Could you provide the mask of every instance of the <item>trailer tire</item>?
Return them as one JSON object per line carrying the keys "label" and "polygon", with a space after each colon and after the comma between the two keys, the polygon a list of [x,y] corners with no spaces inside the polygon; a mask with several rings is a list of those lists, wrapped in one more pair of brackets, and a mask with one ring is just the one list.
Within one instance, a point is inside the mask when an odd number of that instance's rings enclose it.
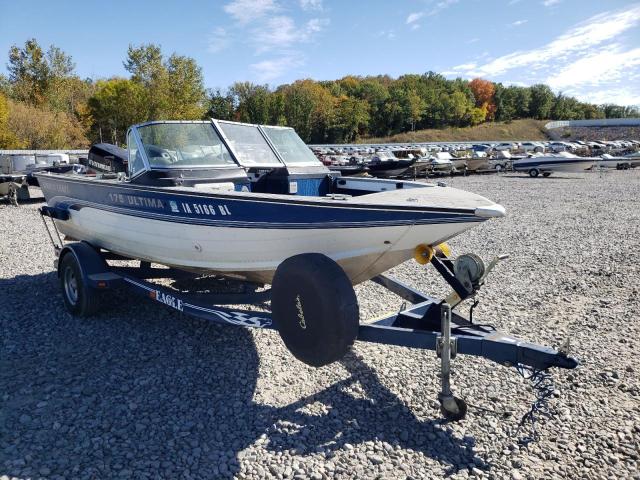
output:
{"label": "trailer tire", "polygon": [[540,172],[539,171],[538,169],[534,168],[532,169],[530,169],[529,172],[528,171],[530,177],[534,178],[538,176]]}
{"label": "trailer tire", "polygon": [[349,350],[357,337],[359,325],[359,309],[354,289],[344,270],[334,261],[323,254],[310,253],[293,256],[287,259],[279,265],[274,276],[271,292],[273,320],[287,349],[299,360],[314,367],[320,367],[341,359]]}
{"label": "trailer tire", "polygon": [[87,317],[93,315],[98,311],[100,304],[100,297],[99,293],[85,282],[79,265],[75,255],[71,253],[67,253],[62,257],[59,272],[60,285],[65,306],[71,315],[82,317]]}

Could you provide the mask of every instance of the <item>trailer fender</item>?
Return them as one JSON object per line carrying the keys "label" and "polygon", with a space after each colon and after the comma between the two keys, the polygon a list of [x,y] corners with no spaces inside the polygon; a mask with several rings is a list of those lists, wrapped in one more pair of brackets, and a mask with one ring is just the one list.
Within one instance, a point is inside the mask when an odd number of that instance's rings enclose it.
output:
{"label": "trailer fender", "polygon": [[73,255],[78,263],[81,271],[83,283],[90,287],[104,289],[111,287],[116,282],[120,282],[120,277],[110,272],[108,266],[103,258],[94,247],[85,242],[76,242],[65,245],[60,251],[56,267],[58,277],[60,279],[62,259],[67,255]]}

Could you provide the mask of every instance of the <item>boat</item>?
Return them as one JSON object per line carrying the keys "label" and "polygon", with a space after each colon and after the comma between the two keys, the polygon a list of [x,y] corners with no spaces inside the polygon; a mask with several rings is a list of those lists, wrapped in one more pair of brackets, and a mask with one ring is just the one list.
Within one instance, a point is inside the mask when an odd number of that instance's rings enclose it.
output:
{"label": "boat", "polygon": [[416,163],[417,159],[415,158],[398,159],[391,150],[382,150],[373,155],[368,165],[368,173],[374,177],[383,178],[397,178],[404,174]]}
{"label": "boat", "polygon": [[259,283],[270,283],[278,266],[287,259],[302,253],[321,253],[338,263],[354,285],[369,279],[413,257],[419,245],[436,246],[491,218],[505,216],[504,207],[479,195],[445,186],[417,182],[341,176],[325,167],[291,128],[213,120],[209,121],[154,121],[132,126],[127,133],[127,172],[118,174],[38,173],[37,177],[50,210],[55,212],[55,225],[63,235],[126,258],[159,264],[191,272],[213,274]]}
{"label": "boat", "polygon": [[609,154],[602,154],[595,162],[595,167],[601,169],[610,169],[624,170],[628,169],[632,167],[632,161],[629,157],[619,156],[613,156]]}
{"label": "boat", "polygon": [[472,157],[467,159],[467,170],[471,172],[477,172],[489,170],[491,168],[489,160],[489,157],[486,152],[473,152]]}
{"label": "boat", "polygon": [[353,156],[351,157],[331,157],[328,162],[323,162],[329,169],[330,171],[339,173],[343,176],[351,176],[364,175],[368,170],[366,162],[362,159]]}
{"label": "boat", "polygon": [[[453,158],[449,152],[435,152],[430,158],[430,170],[432,174],[438,174],[442,175],[447,174],[451,174],[454,170],[455,166],[453,160]],[[464,165],[466,165],[466,162],[462,161],[459,164],[462,169],[464,169]]]}
{"label": "boat", "polygon": [[584,172],[591,169],[599,158],[591,157],[580,157],[568,152],[560,152],[556,154],[533,154],[530,156],[512,161],[512,167],[514,171],[526,171],[532,177],[536,177],[541,174],[546,177],[550,176],[554,172],[566,172],[573,173]]}
{"label": "boat", "polygon": [[403,173],[404,177],[408,174],[415,179],[419,177],[425,177],[430,170],[431,164],[429,157],[428,152],[425,148],[404,148],[402,149],[393,149],[392,154],[399,159],[413,160],[414,162],[410,167],[408,172]]}

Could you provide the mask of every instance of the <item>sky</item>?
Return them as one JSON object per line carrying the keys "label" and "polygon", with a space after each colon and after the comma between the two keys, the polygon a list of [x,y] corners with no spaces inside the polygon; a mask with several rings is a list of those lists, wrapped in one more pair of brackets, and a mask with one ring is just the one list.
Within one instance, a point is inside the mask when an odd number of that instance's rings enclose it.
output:
{"label": "sky", "polygon": [[148,1],[42,0],[0,0],[0,73],[5,73],[9,47],[35,37],[42,46],[56,45],[72,56],[79,76],[97,79],[128,75],[123,66],[129,44],[160,43],[165,54],[176,53],[193,57],[202,68],[206,87],[224,89],[236,81],[248,81],[275,86],[303,78],[328,80],[350,75],[397,75],[435,71],[454,79],[479,77],[508,84],[527,85],[543,82],[553,89],[589,102],[640,105],[640,2],[616,0],[405,0],[340,1],[336,0],[236,0],[214,1],[184,0],[172,2]]}

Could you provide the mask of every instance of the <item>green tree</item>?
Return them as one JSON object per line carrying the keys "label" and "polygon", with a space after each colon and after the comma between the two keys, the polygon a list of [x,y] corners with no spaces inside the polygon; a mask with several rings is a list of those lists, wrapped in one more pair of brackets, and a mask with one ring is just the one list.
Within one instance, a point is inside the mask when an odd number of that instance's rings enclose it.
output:
{"label": "green tree", "polygon": [[411,131],[414,131],[416,123],[420,121],[424,113],[426,106],[426,102],[417,94],[415,90],[408,90],[404,96],[403,101],[403,109],[404,115],[411,127]]}
{"label": "green tree", "polygon": [[234,120],[234,103],[233,98],[230,94],[224,95],[220,89],[215,90],[209,90],[207,93],[207,103],[208,107],[204,117],[206,119],[215,118],[213,119],[228,120]]}
{"label": "green tree", "polygon": [[127,58],[124,63],[125,69],[131,73],[131,80],[135,83],[143,87],[144,97],[144,111],[143,118],[146,120],[159,119],[163,119],[169,110],[169,77],[167,69],[163,63],[162,53],[160,46],[152,44],[144,44],[138,47],[129,46],[127,53]]}
{"label": "green tree", "polygon": [[330,129],[330,136],[329,141],[352,142],[356,140],[365,130],[369,121],[369,107],[366,101],[355,98],[351,98],[345,95],[337,99],[333,119],[333,123]]}
{"label": "green tree", "polygon": [[177,55],[174,53],[169,58],[166,64],[166,68],[168,76],[168,93],[167,110],[165,114],[165,118],[172,119],[200,119],[206,110],[206,96],[202,71],[193,58]]}
{"label": "green tree", "polygon": [[243,122],[263,124],[269,123],[271,112],[270,104],[271,100],[271,93],[267,85],[256,85],[250,82],[235,82],[229,90],[229,92],[233,99],[236,106],[236,117]]}
{"label": "green tree", "polygon": [[549,119],[551,115],[551,111],[553,107],[555,96],[549,87],[543,84],[537,84],[530,87],[531,97],[529,110],[531,115],[535,118],[540,119]]}
{"label": "green tree", "polygon": [[332,124],[334,98],[326,88],[310,79],[296,81],[290,85],[280,86],[279,91],[284,95],[284,115],[287,125],[293,127],[305,142],[321,143],[325,141],[328,127]]}
{"label": "green tree", "polygon": [[35,39],[30,39],[25,42],[24,47],[20,48],[14,44],[9,51],[9,62],[7,66],[9,74],[9,79],[13,86],[12,91],[15,99],[27,102],[33,105],[40,105],[44,103],[44,99],[49,80],[50,71],[45,54],[43,50]]}
{"label": "green tree", "polygon": [[458,126],[464,126],[469,124],[470,120],[471,109],[474,107],[472,102],[467,95],[460,91],[456,91],[451,94],[447,95],[443,98],[445,107],[447,112],[446,120],[449,125]]}
{"label": "green tree", "polygon": [[97,82],[96,91],[88,102],[89,112],[92,119],[92,137],[98,141],[105,141],[117,144],[124,144],[127,130],[129,126],[146,120],[146,112],[143,104],[147,100],[143,85],[131,80],[119,78],[114,78]]}

